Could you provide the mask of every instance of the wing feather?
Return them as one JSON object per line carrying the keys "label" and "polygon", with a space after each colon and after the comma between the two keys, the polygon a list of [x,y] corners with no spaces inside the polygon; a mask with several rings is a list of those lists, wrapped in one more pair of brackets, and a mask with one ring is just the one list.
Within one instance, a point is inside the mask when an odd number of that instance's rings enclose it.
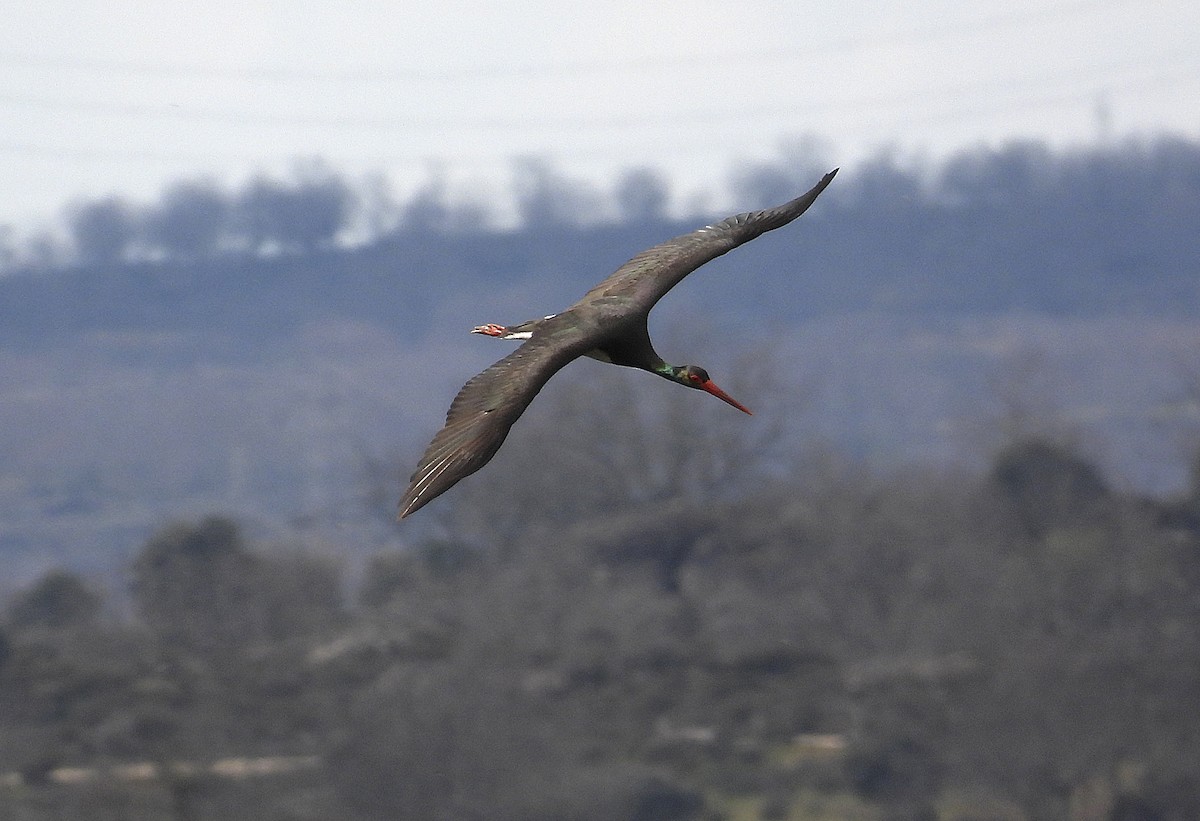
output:
{"label": "wing feather", "polygon": [[561,321],[529,341],[467,382],[452,401],[443,427],[433,438],[410,479],[410,484],[399,503],[399,518],[408,516],[467,476],[483,467],[498,451],[512,426],[544,385],[555,372],[589,348],[589,339],[583,328],[575,328],[567,321]]}
{"label": "wing feather", "polygon": [[774,208],[735,215],[717,223],[674,238],[639,253],[585,295],[581,302],[603,297],[624,297],[647,311],[673,287],[698,267],[768,231],[781,227],[801,216],[832,181],[838,170],[834,169],[823,177],[812,189],[794,200]]}

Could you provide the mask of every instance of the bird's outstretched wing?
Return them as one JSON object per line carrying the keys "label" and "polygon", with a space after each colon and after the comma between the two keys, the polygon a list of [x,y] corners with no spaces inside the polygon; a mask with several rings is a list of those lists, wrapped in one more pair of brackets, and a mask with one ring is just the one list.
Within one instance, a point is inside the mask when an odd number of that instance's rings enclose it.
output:
{"label": "bird's outstretched wing", "polygon": [[551,376],[567,363],[581,355],[592,344],[587,330],[564,320],[546,328],[514,351],[467,382],[451,403],[444,426],[435,436],[422,457],[399,504],[399,518],[408,516],[467,476],[483,467],[498,451],[512,426]]}
{"label": "bird's outstretched wing", "polygon": [[839,169],[835,169],[823,177],[811,190],[796,199],[775,208],[740,214],[666,241],[638,254],[585,295],[581,302],[600,297],[621,297],[647,311],[664,295],[690,273],[711,260],[769,231],[787,224],[802,215],[831,182]]}

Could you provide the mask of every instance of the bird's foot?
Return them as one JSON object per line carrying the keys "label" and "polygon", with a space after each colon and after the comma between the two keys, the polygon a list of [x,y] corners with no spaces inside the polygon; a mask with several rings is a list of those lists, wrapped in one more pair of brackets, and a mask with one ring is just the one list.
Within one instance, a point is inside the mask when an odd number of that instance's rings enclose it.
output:
{"label": "bird's foot", "polygon": [[506,327],[498,324],[490,323],[477,326],[470,332],[480,334],[496,337],[503,335],[506,331]]}

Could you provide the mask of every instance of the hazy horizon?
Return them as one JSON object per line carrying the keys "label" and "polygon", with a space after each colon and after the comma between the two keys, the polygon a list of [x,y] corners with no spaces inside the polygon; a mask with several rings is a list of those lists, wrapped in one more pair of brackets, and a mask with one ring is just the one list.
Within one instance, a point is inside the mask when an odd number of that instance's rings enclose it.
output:
{"label": "hazy horizon", "polygon": [[740,164],[777,158],[783,144],[804,140],[846,168],[888,147],[905,156],[939,158],[959,149],[1029,138],[1057,147],[1165,133],[1195,139],[1200,129],[1200,52],[1191,33],[1200,29],[1200,9],[1183,1],[1146,6],[1122,0],[1014,4],[998,10],[981,2],[802,7],[763,0],[740,5],[737,16],[717,2],[609,5],[591,10],[538,2],[408,8],[359,3],[352,13],[327,1],[291,4],[285,12],[221,2],[194,9],[139,2],[116,7],[90,2],[19,3],[11,18],[20,22],[0,33],[0,178],[6,181],[0,221],[23,233],[53,221],[74,200],[114,195],[143,201],[180,178],[211,177],[218,185],[235,186],[257,173],[283,175],[299,159],[319,157],[347,176],[384,175],[402,198],[439,172],[457,194],[504,192],[520,156],[543,157],[571,177],[597,183],[633,166],[660,169],[680,198],[717,193]]}

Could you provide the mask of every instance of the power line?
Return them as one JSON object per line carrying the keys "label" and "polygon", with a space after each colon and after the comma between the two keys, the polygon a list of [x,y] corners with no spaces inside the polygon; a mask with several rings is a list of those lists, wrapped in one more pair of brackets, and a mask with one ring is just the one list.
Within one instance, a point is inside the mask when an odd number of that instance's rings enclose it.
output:
{"label": "power line", "polygon": [[[1067,104],[1094,106],[1095,89],[1089,85],[1088,89],[1048,91],[1011,98],[992,96],[983,101],[917,110],[907,105],[913,99],[940,101],[944,96],[928,92],[912,92],[900,98],[874,98],[874,102],[886,102],[891,109],[902,108],[901,119],[886,123],[886,127],[936,124],[1021,111],[1042,110]],[[180,152],[124,148],[84,148],[9,140],[0,142],[0,153],[44,156],[82,161],[115,161],[179,163],[192,163],[215,160],[260,163],[278,158],[254,152]],[[491,151],[459,152],[449,156],[435,152],[375,153],[361,158],[382,163],[424,166],[436,156],[461,165],[480,165],[510,162],[522,151]],[[814,107],[786,108],[772,107],[739,111],[691,112],[689,116],[700,118],[710,115],[734,122],[750,117],[769,116],[785,119],[793,114],[812,114]],[[1117,90],[1134,91],[1177,82],[1181,79],[1200,83],[1200,77],[1190,70],[1181,70],[1173,74],[1161,72],[1105,88],[1107,94]],[[627,155],[616,147],[589,148],[575,144],[566,151],[572,157],[590,159],[619,159]],[[645,127],[644,121],[631,117],[612,120],[595,120],[593,124],[616,128],[627,125]],[[720,142],[709,135],[692,139],[692,147],[703,146],[706,153],[717,154],[724,150],[713,145]],[[828,101],[827,106],[856,110],[864,107],[864,99],[848,101]],[[539,129],[525,121],[492,121],[491,126],[506,126]],[[672,151],[690,151],[686,140],[672,138]],[[857,130],[875,133],[882,129],[877,121]],[[447,122],[423,125],[431,130],[445,130]],[[466,127],[486,127],[481,121],[462,125]],[[681,124],[677,119],[662,124]]]}
{"label": "power line", "polygon": [[515,64],[479,64],[439,70],[409,67],[389,68],[359,66],[342,70],[322,70],[277,66],[224,67],[205,64],[190,64],[9,52],[0,54],[0,63],[18,67],[95,74],[99,72],[124,75],[202,79],[233,79],[267,84],[336,83],[456,82],[507,79],[552,79],[602,73],[649,73],[721,64],[781,62],[827,55],[909,45],[981,33],[994,34],[997,28],[1026,26],[1128,4],[1131,0],[1079,0],[1031,10],[998,12],[981,19],[921,27],[895,36],[871,37],[849,36],[785,49],[767,50],[716,50],[680,55],[661,55],[613,60],[586,60]]}
{"label": "power line", "polygon": [[[712,108],[620,115],[593,115],[550,117],[533,120],[526,116],[491,116],[379,117],[312,115],[204,108],[186,108],[177,104],[114,103],[88,99],[56,99],[17,92],[0,91],[0,103],[36,109],[128,119],[206,122],[253,128],[272,127],[419,132],[454,129],[484,131],[539,131],[587,128],[612,130],[737,121],[766,117],[799,116],[879,108],[910,107],[915,103],[934,102],[974,94],[997,94],[1019,89],[1086,82],[1086,87],[1075,91],[1055,91],[1056,95],[1072,94],[1094,100],[1096,80],[1103,72],[1120,72],[1122,80],[1104,83],[1108,90],[1133,90],[1182,80],[1194,82],[1199,74],[1196,55],[1181,52],[1161,57],[1157,65],[1111,63],[1099,66],[1080,67],[1071,73],[1053,72],[1017,78],[978,80],[935,88],[916,89],[899,94],[876,95],[846,99],[825,99],[787,105]],[[1015,110],[1021,106],[1019,98],[1010,106]]]}

